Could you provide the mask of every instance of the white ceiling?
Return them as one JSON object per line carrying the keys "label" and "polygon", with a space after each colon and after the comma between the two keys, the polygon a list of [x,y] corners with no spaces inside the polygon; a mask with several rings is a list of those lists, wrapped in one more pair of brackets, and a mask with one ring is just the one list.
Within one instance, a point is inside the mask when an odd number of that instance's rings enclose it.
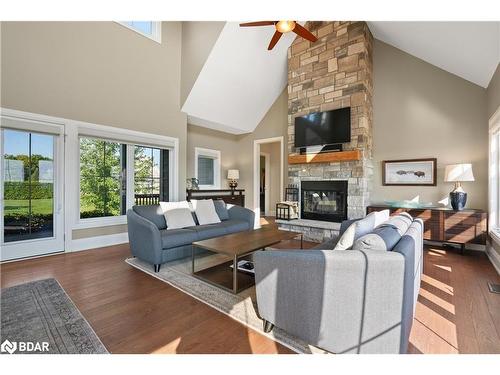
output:
{"label": "white ceiling", "polygon": [[485,88],[487,87],[500,61],[500,22],[367,22],[374,37],[438,67]]}
{"label": "white ceiling", "polygon": [[241,28],[238,23],[228,22],[224,27],[183,106],[182,111],[188,114],[189,122],[193,124],[227,132],[235,134],[242,134],[252,132],[260,122],[287,84],[287,50],[295,38],[295,34],[291,33],[284,34],[272,51],[268,51],[267,47],[275,30],[273,26],[265,27],[253,27]]}

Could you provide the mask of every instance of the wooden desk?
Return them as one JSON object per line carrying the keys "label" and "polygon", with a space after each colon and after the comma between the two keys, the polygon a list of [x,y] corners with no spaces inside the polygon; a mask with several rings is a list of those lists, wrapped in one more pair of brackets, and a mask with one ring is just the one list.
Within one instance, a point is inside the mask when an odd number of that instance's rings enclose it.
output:
{"label": "wooden desk", "polygon": [[408,212],[411,216],[421,218],[424,223],[424,239],[432,241],[460,244],[462,253],[464,253],[466,244],[477,244],[486,245],[487,233],[487,214],[484,210],[472,209],[466,209],[461,211],[457,211],[449,208],[433,207],[435,208],[412,208],[394,207],[386,205],[372,205],[367,207],[367,213],[389,209],[392,215],[402,212]]}

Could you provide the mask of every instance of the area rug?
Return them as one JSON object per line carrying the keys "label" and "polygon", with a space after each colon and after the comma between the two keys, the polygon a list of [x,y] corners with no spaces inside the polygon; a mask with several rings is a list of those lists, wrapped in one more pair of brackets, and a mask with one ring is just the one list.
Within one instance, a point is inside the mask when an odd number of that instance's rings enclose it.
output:
{"label": "area rug", "polygon": [[[161,269],[158,273],[154,272],[151,265],[137,258],[129,258],[125,261],[130,265],[176,288],[200,301],[225,314],[233,319],[281,344],[298,353],[325,353],[324,351],[315,347],[311,346],[299,339],[288,334],[276,326],[271,333],[264,333],[262,325],[262,320],[258,317],[257,312],[255,293],[255,287],[248,288],[236,295],[231,293],[191,276],[190,272],[191,262],[190,258],[180,260],[163,265]],[[203,268],[209,264],[213,265],[228,260],[221,258],[218,254],[201,258],[197,258],[197,267]]]}
{"label": "area rug", "polygon": [[104,354],[108,352],[91,327],[76,307],[57,280],[51,278],[23,284],[7,288],[1,290],[1,326],[0,339],[2,353],[19,354],[27,353],[40,354],[46,353],[53,354]]}

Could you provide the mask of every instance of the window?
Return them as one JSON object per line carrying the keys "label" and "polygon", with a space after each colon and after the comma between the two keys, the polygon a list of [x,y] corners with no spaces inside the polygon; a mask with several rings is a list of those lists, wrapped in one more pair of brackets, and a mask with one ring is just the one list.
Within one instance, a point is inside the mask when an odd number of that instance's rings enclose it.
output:
{"label": "window", "polygon": [[169,200],[169,176],[170,150],[147,146],[137,145],[90,136],[80,136],[79,140],[80,154],[80,195],[79,218],[83,219],[108,218],[124,216],[127,209],[134,205],[147,205]]}
{"label": "window", "polygon": [[151,21],[121,21],[120,24],[140,34],[158,42],[161,43],[161,22]]}
{"label": "window", "polygon": [[490,141],[489,170],[489,206],[490,216],[489,223],[491,232],[500,238],[500,147],[500,117],[497,122],[492,124],[490,123]]}
{"label": "window", "polygon": [[162,150],[158,148],[139,146],[134,146],[134,204],[139,205],[152,204],[156,204],[160,201],[168,201],[169,186],[168,185],[168,176],[169,154],[168,150]]}
{"label": "window", "polygon": [[80,140],[80,218],[92,218],[124,215],[126,210],[126,181],[125,177],[126,167],[126,145],[116,142],[98,139],[81,137]]}
{"label": "window", "polygon": [[220,189],[220,151],[201,148],[195,148],[195,175],[198,180],[199,186],[202,189]]}

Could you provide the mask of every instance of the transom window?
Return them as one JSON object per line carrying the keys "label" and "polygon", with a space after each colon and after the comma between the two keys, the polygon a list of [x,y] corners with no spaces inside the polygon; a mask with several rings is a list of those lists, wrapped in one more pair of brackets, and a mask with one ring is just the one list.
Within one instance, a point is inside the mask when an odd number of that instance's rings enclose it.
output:
{"label": "transom window", "polygon": [[195,148],[195,175],[198,180],[199,186],[202,189],[220,189],[220,170],[221,166],[220,161],[221,156],[220,152],[221,151],[201,148]]}
{"label": "transom window", "polygon": [[161,22],[155,21],[120,21],[119,23],[128,28],[140,34],[158,42],[161,43]]}

